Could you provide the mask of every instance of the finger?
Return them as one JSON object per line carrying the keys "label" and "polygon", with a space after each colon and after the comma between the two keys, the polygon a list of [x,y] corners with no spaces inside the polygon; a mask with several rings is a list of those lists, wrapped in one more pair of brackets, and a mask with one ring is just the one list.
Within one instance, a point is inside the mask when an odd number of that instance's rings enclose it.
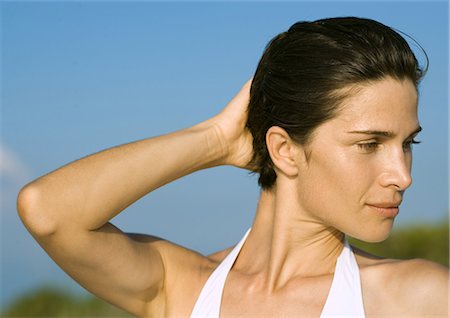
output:
{"label": "finger", "polygon": [[235,96],[232,100],[231,103],[236,103],[240,104],[243,103],[248,104],[250,97],[250,89],[252,81],[252,79],[250,79],[242,86],[240,90]]}

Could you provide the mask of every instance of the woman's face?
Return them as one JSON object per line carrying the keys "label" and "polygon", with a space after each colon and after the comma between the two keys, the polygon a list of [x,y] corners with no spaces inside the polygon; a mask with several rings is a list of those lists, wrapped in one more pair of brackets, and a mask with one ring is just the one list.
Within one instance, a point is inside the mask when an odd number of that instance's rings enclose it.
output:
{"label": "woman's face", "polygon": [[416,135],[420,130],[417,114],[417,92],[411,80],[398,81],[389,77],[363,87],[357,94],[346,99],[337,116],[318,127],[315,132],[308,149],[310,153],[307,162],[303,164],[298,180],[299,198],[304,210],[313,217],[353,237],[370,242],[383,241],[389,234],[405,190],[411,185],[412,144]]}

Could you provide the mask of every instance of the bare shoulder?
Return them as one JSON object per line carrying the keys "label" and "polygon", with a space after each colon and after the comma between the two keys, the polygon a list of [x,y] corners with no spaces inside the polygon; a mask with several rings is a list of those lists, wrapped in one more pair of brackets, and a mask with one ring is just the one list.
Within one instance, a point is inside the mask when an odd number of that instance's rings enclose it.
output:
{"label": "bare shoulder", "polygon": [[234,247],[230,247],[223,250],[216,252],[212,254],[208,255],[208,259],[216,263],[218,263],[222,262],[225,258],[231,251],[233,248]]}
{"label": "bare shoulder", "polygon": [[167,240],[160,240],[157,247],[160,252],[164,265],[166,273],[166,284],[172,281],[177,284],[177,288],[179,288],[180,280],[189,280],[191,277],[193,282],[197,281],[198,276],[207,275],[216,267],[216,262],[211,258],[196,251]]}
{"label": "bare shoulder", "polygon": [[[424,316],[447,317],[448,313],[449,289],[449,269],[443,265],[424,259],[419,259],[401,260],[384,258],[372,255],[353,247],[360,270],[362,287],[365,294],[364,299],[367,312],[373,315],[391,315],[395,314],[415,316]],[[383,306],[379,305],[381,302]]]}
{"label": "bare shoulder", "polygon": [[149,311],[153,313],[158,313],[162,316],[179,317],[189,316],[198,297],[207,279],[229,252],[229,248],[211,255],[205,255],[190,249],[165,240],[158,241],[158,248],[161,253],[166,273],[165,277],[165,291],[166,307],[163,314],[156,308]]}
{"label": "bare shoulder", "polygon": [[434,299],[441,297],[443,294],[448,292],[449,274],[449,270],[444,266],[428,260],[422,259],[413,259],[409,260],[398,260],[389,264],[389,266],[385,266],[385,275],[394,281],[406,290],[409,290],[424,299],[428,297]]}
{"label": "bare shoulder", "polygon": [[398,298],[403,300],[405,305],[416,313],[425,315],[448,316],[449,286],[449,269],[437,263],[422,259],[414,259],[409,260],[399,261],[392,264],[390,271],[387,275],[393,280],[391,281],[399,286],[395,289]]}

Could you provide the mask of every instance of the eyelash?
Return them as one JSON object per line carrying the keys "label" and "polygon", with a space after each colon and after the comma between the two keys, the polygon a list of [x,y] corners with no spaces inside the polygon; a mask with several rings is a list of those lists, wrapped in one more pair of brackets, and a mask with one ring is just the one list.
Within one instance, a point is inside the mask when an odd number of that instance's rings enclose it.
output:
{"label": "eyelash", "polygon": [[[369,153],[372,152],[376,151],[380,144],[379,142],[370,142],[366,143],[363,143],[357,144],[360,149],[365,151]],[[403,148],[406,151],[410,151],[412,147],[413,144],[419,144],[420,142],[413,139],[404,143]]]}
{"label": "eyelash", "polygon": [[418,141],[417,141],[413,139],[405,143],[404,147],[404,149],[406,145],[407,146],[407,150],[410,151],[412,147],[413,144],[419,144],[422,142]]}

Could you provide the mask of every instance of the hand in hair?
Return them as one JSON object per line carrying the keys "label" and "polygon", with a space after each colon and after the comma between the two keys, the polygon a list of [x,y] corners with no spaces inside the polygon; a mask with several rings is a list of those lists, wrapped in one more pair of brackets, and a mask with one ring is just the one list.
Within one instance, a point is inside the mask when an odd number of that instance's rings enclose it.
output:
{"label": "hand in hair", "polygon": [[219,114],[207,120],[204,124],[212,125],[225,155],[223,164],[236,166],[237,167],[252,170],[249,163],[252,158],[253,151],[252,144],[252,136],[246,127],[250,89],[252,80],[249,80]]}

